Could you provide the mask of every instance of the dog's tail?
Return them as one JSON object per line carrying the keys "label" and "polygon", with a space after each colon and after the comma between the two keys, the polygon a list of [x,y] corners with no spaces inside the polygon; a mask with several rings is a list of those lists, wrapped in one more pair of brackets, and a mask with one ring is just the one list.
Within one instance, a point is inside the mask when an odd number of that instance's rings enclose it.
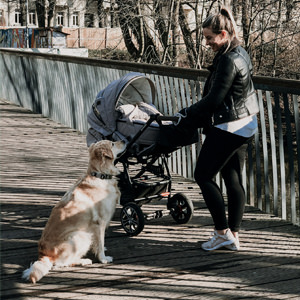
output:
{"label": "dog's tail", "polygon": [[47,256],[43,256],[45,257],[42,257],[37,261],[31,264],[31,266],[23,272],[22,278],[26,280],[33,282],[31,283],[35,283],[38,281],[47,274],[51,269],[53,265],[53,264]]}

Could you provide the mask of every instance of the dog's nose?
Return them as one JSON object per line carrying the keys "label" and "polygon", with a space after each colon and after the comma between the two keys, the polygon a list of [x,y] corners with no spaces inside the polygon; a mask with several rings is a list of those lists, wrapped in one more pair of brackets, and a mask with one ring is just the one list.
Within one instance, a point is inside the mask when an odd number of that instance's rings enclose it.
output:
{"label": "dog's nose", "polygon": [[124,146],[125,145],[125,141],[121,140],[117,142],[116,141],[117,146]]}
{"label": "dog's nose", "polygon": [[123,154],[126,150],[126,145],[125,141],[120,141],[116,142],[116,144],[117,148],[118,146],[119,152],[117,155],[117,159],[118,158],[123,155]]}

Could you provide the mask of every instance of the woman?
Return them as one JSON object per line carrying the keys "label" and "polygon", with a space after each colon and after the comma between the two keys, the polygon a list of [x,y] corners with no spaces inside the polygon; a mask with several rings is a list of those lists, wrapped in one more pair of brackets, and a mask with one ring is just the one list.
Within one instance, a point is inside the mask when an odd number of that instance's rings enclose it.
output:
{"label": "woman", "polygon": [[[189,128],[203,127],[206,137],[200,152],[195,171],[195,179],[202,191],[204,199],[213,219],[215,227],[213,235],[210,240],[202,244],[203,249],[209,251],[224,247],[233,250],[239,250],[239,239],[238,235],[244,211],[245,201],[245,192],[243,188],[241,172],[244,164],[246,151],[249,140],[255,133],[257,129],[257,122],[256,115],[259,111],[256,95],[251,77],[252,73],[252,65],[248,54],[239,44],[235,22],[230,11],[226,8],[222,8],[218,14],[210,16],[202,24],[204,36],[207,44],[216,54],[212,65],[209,69],[211,72],[204,87],[203,98],[198,102],[180,112],[181,119],[177,126],[179,130],[185,131]],[[220,189],[214,180],[215,175],[220,171],[225,183],[228,197],[228,220],[226,214],[224,200]]]}

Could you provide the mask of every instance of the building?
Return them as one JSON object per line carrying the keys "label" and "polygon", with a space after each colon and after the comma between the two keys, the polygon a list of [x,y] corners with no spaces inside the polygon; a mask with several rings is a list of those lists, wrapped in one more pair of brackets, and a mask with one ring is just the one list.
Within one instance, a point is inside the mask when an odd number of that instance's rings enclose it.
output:
{"label": "building", "polygon": [[[67,35],[66,43],[66,47],[71,48],[80,48],[97,49],[112,48],[125,49],[121,30],[118,25],[116,15],[114,11],[118,7],[114,4],[114,0],[104,0],[101,9],[97,9],[98,1],[90,0],[73,0],[69,1],[61,0],[57,0],[53,6],[51,0],[45,0],[44,11],[37,12],[36,0],[0,0],[0,29],[2,33],[2,38],[0,35],[0,40],[9,37],[8,31],[2,30],[13,29],[14,35],[18,34],[20,42],[12,44],[17,45],[25,45],[26,41],[26,32],[28,32],[28,40],[31,32],[36,32],[37,27],[38,29],[52,28],[51,34],[58,36],[58,30]],[[44,26],[40,26],[38,15],[44,15]],[[53,43],[47,42],[48,47]]]}
{"label": "building", "polygon": [[102,28],[106,27],[111,28],[117,25],[115,20],[113,11],[116,6],[113,0],[109,0],[103,1],[103,5],[99,10],[97,6],[98,1],[80,0],[67,1],[63,0],[58,0],[54,2],[50,0],[45,0],[44,13],[42,9],[39,14],[44,14],[45,24],[38,24],[38,13],[35,0],[0,0],[0,26],[3,27],[39,27],[71,27],[75,28],[79,27],[94,28]]}
{"label": "building", "polygon": [[0,47],[13,48],[67,48],[67,36],[68,34],[56,29],[50,28],[21,28],[16,27],[12,28],[0,29]]}
{"label": "building", "polygon": [[[37,28],[41,29],[48,28],[58,29],[67,34],[66,45],[67,48],[85,48],[99,50],[109,48],[126,49],[121,30],[118,22],[117,13],[118,7],[115,3],[115,0],[104,0],[103,2],[96,0],[38,0],[46,4],[40,9],[36,0],[0,0],[0,30],[13,28],[24,29],[28,32]],[[146,17],[149,28],[156,28],[151,17]],[[146,5],[143,9],[146,16],[151,16],[151,9]],[[151,30],[156,43],[161,43],[155,33],[155,29]],[[190,9],[187,5],[184,12],[188,13]],[[98,7],[98,2],[101,2],[101,8]],[[42,20],[44,24],[38,24]],[[196,24],[193,20],[190,24]]]}

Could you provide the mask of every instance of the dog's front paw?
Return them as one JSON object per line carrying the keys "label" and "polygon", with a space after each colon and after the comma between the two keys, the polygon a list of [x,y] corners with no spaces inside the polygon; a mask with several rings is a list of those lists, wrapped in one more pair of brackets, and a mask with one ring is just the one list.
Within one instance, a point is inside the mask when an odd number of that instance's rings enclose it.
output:
{"label": "dog's front paw", "polygon": [[109,256],[104,256],[100,258],[101,263],[105,264],[113,262],[113,257]]}
{"label": "dog's front paw", "polygon": [[92,264],[92,260],[90,259],[82,259],[81,258],[80,263],[81,266],[90,265]]}

